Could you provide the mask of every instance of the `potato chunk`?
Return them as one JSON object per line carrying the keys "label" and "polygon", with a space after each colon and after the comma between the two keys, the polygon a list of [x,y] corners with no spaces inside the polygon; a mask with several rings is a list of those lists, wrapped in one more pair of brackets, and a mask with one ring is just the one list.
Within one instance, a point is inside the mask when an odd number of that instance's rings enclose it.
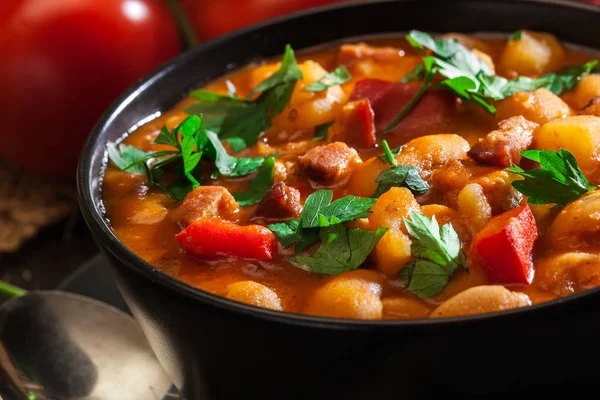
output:
{"label": "potato chunk", "polygon": [[392,187],[389,191],[380,196],[375,204],[371,209],[372,213],[368,217],[371,229],[375,229],[379,227],[385,227],[400,231],[403,224],[402,218],[408,217],[411,211],[419,211],[419,206],[410,190],[405,188]]}
{"label": "potato chunk", "polygon": [[519,92],[497,103],[497,118],[501,120],[516,116],[523,116],[526,120],[536,122],[534,123],[542,124],[555,119],[564,117],[573,114],[568,105],[559,97],[543,87],[532,92]]}
{"label": "potato chunk", "polygon": [[585,195],[579,199],[567,205],[556,217],[546,233],[546,242],[549,247],[553,249],[580,249],[592,246],[596,246],[600,241],[600,191],[594,191]]}
{"label": "potato chunk", "polygon": [[263,285],[253,281],[242,281],[227,285],[226,290],[225,297],[232,300],[256,306],[280,311],[283,310],[279,297],[273,290]]}
{"label": "potato chunk", "polygon": [[462,159],[466,158],[466,154],[470,147],[467,141],[463,138],[455,134],[439,134],[437,135],[428,135],[414,139],[407,143],[406,146],[395,158],[399,165],[413,165],[420,168],[425,176],[429,176],[432,170],[444,165],[453,160]]}
{"label": "potato chunk", "polygon": [[[399,165],[412,165],[421,168],[421,176],[425,179],[429,178],[433,170],[445,165],[454,160],[466,158],[470,147],[468,142],[463,138],[455,134],[438,134],[420,137],[409,141],[395,158]],[[383,170],[390,167],[389,163],[381,161],[378,157],[373,157],[355,168],[350,179],[349,186],[350,192],[361,196],[371,196],[375,191],[377,187],[376,178]]]}
{"label": "potato chunk", "polygon": [[385,169],[390,167],[389,163],[383,161],[377,157],[373,157],[356,166],[352,172],[348,184],[349,192],[355,195],[366,197],[370,197],[376,191],[378,184],[376,181],[377,176]]}
{"label": "potato chunk", "polygon": [[315,291],[309,300],[305,310],[308,314],[331,317],[374,320],[381,319],[383,306],[380,297],[382,292],[381,279],[380,275],[373,271],[363,270],[358,270],[350,272],[343,273],[331,279],[321,287]]}
{"label": "potato chunk", "polygon": [[407,234],[403,232],[402,228],[403,224],[403,218],[408,217],[411,211],[419,211],[419,206],[409,189],[394,187],[379,197],[376,203],[372,208],[372,213],[369,217],[370,228],[375,229],[379,227],[385,227],[389,228],[388,230],[376,245],[374,252],[377,262],[377,268],[385,274],[391,276],[395,275],[411,258],[411,252],[410,247],[411,241]]}
{"label": "potato chunk", "polygon": [[531,301],[527,295],[522,293],[512,292],[504,287],[499,285],[485,285],[470,288],[454,296],[447,300],[433,311],[430,317],[434,318],[462,316],[501,311],[531,305]]}
{"label": "potato chunk", "polygon": [[435,218],[440,227],[449,223],[451,224],[458,234],[463,243],[470,241],[471,234],[467,219],[456,210],[440,204],[428,204],[420,207],[420,212],[430,218],[436,217]]}
{"label": "potato chunk", "polygon": [[600,74],[589,74],[581,79],[572,94],[573,102],[575,106],[578,110],[582,109],[592,101],[595,97],[600,96]]}
{"label": "potato chunk", "polygon": [[594,175],[600,166],[600,117],[580,115],[582,116],[574,116],[552,121],[542,126],[534,135],[533,148],[545,150],[553,150],[557,151],[561,148],[565,148],[574,154],[581,169],[589,179]]}
{"label": "potato chunk", "polygon": [[501,57],[500,65],[504,73],[509,74],[535,76],[559,70],[564,62],[565,54],[564,50],[556,38],[551,34],[532,32],[527,31],[522,33],[520,40],[512,40],[507,42]]}
{"label": "potato chunk", "polygon": [[389,276],[395,276],[411,259],[411,240],[408,235],[400,231],[389,229],[376,245],[374,252],[377,262],[377,269]]}
{"label": "potato chunk", "polygon": [[383,313],[396,319],[406,319],[425,318],[430,314],[431,310],[430,306],[418,299],[405,297],[389,297],[382,300],[383,306]]}
{"label": "potato chunk", "polygon": [[538,261],[536,265],[536,279],[543,288],[552,292],[558,296],[565,296],[581,290],[589,289],[600,285],[600,255],[591,253],[573,251],[560,254],[553,254],[548,257]]}
{"label": "potato chunk", "polygon": [[287,130],[291,132],[300,129],[310,129],[317,125],[323,124],[335,119],[342,106],[346,96],[344,92],[340,86],[332,86],[320,92],[314,92],[302,90],[307,86],[321,79],[328,72],[317,63],[309,60],[298,65],[303,75],[303,80],[297,82],[288,107],[280,114],[273,117],[272,123],[275,128],[279,130]]}
{"label": "potato chunk", "polygon": [[583,107],[580,113],[580,114],[584,115],[588,115],[600,117],[600,96],[595,96],[597,97],[592,98],[592,100]]}

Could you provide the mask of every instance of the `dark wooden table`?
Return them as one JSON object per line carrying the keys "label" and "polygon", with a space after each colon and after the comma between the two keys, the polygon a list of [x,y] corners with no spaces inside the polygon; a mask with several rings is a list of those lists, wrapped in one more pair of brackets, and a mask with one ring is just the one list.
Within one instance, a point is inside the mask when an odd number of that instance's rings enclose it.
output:
{"label": "dark wooden table", "polygon": [[15,253],[5,254],[0,253],[0,279],[4,280],[28,290],[37,289],[55,289],[63,279],[73,272],[98,252],[97,248],[83,219],[78,210],[68,218],[43,230],[39,235],[28,242]]}

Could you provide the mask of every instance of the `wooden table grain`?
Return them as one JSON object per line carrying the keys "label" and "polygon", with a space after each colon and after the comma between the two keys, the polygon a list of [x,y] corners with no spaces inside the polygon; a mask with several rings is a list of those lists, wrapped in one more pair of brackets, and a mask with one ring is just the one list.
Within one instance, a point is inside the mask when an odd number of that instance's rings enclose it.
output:
{"label": "wooden table grain", "polygon": [[78,209],[70,215],[67,219],[46,228],[35,237],[24,244],[16,253],[0,254],[0,279],[4,280],[28,290],[41,289],[55,289],[61,281],[95,255],[98,251],[90,233]]}

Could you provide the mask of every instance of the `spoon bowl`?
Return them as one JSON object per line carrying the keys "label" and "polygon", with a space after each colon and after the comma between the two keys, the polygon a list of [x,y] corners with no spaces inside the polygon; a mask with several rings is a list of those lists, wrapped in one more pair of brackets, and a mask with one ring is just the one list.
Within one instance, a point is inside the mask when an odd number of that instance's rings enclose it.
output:
{"label": "spoon bowl", "polygon": [[17,399],[102,400],[107,399],[133,400],[158,399],[169,389],[170,382],[153,353],[140,327],[130,316],[106,304],[78,295],[56,291],[38,291],[16,297],[4,303],[0,308],[0,382],[4,381],[9,384],[0,387],[0,398]]}

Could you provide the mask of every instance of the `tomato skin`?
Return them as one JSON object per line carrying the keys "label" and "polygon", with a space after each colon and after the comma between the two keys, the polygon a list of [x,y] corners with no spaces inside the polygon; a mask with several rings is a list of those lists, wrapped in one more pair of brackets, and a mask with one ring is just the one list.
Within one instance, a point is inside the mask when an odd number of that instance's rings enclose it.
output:
{"label": "tomato skin", "polygon": [[176,25],[168,9],[161,0],[9,0],[0,11],[0,52],[2,59],[0,66],[0,154],[11,162],[35,173],[71,180],[75,175],[77,161],[83,144],[93,126],[110,104],[133,83],[162,63],[179,53],[181,45]]}
{"label": "tomato skin", "polygon": [[231,31],[275,17],[301,10],[349,0],[180,0],[181,6],[185,11],[200,40],[209,40]]}

